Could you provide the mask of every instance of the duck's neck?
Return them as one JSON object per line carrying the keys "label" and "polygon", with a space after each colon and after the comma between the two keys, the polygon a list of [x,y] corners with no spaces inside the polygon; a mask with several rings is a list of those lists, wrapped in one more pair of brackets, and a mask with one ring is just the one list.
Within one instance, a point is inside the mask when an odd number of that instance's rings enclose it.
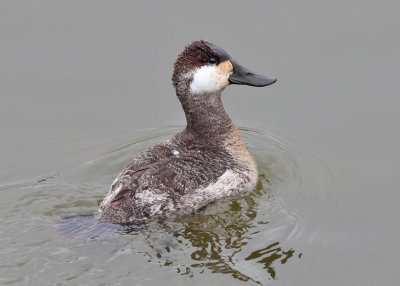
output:
{"label": "duck's neck", "polygon": [[192,95],[185,98],[178,95],[181,99],[182,105],[185,112],[187,123],[186,129],[206,137],[212,137],[217,138],[233,132],[237,129],[236,128],[226,112],[221,101],[221,92],[216,93]]}

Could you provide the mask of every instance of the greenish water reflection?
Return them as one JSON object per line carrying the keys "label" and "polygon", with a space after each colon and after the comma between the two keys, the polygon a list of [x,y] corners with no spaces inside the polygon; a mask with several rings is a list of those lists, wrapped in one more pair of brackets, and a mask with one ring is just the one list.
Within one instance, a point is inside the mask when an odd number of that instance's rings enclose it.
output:
{"label": "greenish water reflection", "polygon": [[[164,247],[153,242],[160,240],[154,238],[155,233],[149,232],[148,237],[148,242],[156,252],[161,265],[176,267],[179,274],[193,276],[195,272],[202,273],[207,269],[214,273],[228,274],[237,279],[244,281],[252,281],[261,284],[257,279],[246,273],[246,264],[260,263],[265,271],[265,279],[278,279],[276,265],[284,264],[294,257],[301,258],[301,254],[291,248],[285,249],[281,246],[279,241],[271,241],[265,236],[265,247],[248,253],[243,248],[250,244],[254,235],[265,230],[270,221],[257,220],[257,214],[260,208],[258,201],[271,199],[271,185],[266,176],[261,173],[256,189],[251,192],[219,201],[213,205],[207,207],[197,214],[169,221],[161,221],[162,229],[173,236],[176,244],[186,246],[181,248],[176,246],[171,248],[168,244],[171,239],[166,237]],[[176,254],[171,255],[172,249],[190,250],[190,260],[183,264],[178,257],[173,258]]]}

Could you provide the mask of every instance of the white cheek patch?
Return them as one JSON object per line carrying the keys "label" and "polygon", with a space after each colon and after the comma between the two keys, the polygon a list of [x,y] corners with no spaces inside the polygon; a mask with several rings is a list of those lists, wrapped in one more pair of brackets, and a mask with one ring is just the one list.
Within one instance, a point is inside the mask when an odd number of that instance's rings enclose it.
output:
{"label": "white cheek patch", "polygon": [[190,86],[190,91],[195,94],[208,93],[215,92],[224,89],[229,83],[228,78],[231,73],[221,73],[221,70],[217,66],[213,65],[206,65],[208,66],[203,66],[195,70],[193,75],[193,79]]}

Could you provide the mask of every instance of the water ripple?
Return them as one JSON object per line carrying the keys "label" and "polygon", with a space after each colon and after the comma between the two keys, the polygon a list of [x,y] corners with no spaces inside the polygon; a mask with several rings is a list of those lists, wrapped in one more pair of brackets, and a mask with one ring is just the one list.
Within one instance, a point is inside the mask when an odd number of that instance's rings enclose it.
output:
{"label": "water ripple", "polygon": [[[356,180],[355,172],[340,160],[306,150],[300,145],[263,131],[247,128],[239,128],[256,161],[259,171],[259,179],[256,187],[253,191],[220,200],[195,215],[166,220],[151,220],[144,229],[129,229],[109,224],[98,224],[94,215],[97,209],[97,201],[103,197],[116,174],[145,148],[164,141],[183,127],[173,126],[169,128],[142,130],[135,135],[135,140],[129,139],[113,147],[96,158],[59,175],[44,177],[29,183],[1,187],[0,191],[9,192],[15,196],[15,203],[5,218],[9,220],[7,226],[0,230],[4,234],[23,226],[28,231],[36,234],[37,240],[21,239],[11,245],[11,240],[5,235],[1,239],[10,253],[17,246],[30,254],[18,268],[33,269],[32,259],[39,254],[49,257],[59,257],[60,261],[69,261],[79,254],[78,250],[88,246],[87,241],[71,242],[77,248],[67,248],[54,239],[49,240],[48,235],[55,232],[54,224],[63,216],[68,215],[61,225],[72,237],[90,238],[92,242],[91,250],[85,250],[86,258],[95,253],[104,252],[104,260],[88,259],[83,263],[85,272],[68,271],[60,278],[78,281],[86,275],[94,275],[104,280],[106,276],[98,274],[99,268],[125,269],[123,263],[128,258],[134,264],[142,265],[143,261],[169,269],[175,269],[178,275],[196,276],[206,272],[225,274],[239,280],[263,284],[270,280],[279,279],[280,270],[288,265],[299,263],[312,243],[330,243],[324,239],[319,226],[327,223],[330,211],[340,205],[345,198],[349,182]],[[55,266],[45,263],[42,271],[53,271]],[[310,219],[316,212],[318,207],[320,217]],[[29,211],[32,217],[17,215]],[[120,274],[128,279],[129,275],[125,272]],[[42,224],[43,230],[34,228]],[[115,242],[107,244],[109,239]],[[55,253],[55,249],[64,250]]]}

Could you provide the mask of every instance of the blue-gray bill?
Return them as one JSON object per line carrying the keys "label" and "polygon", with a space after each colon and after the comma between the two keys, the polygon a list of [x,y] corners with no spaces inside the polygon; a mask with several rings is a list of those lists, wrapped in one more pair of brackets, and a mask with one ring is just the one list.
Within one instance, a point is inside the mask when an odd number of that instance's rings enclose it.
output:
{"label": "blue-gray bill", "polygon": [[246,68],[242,66],[234,60],[230,60],[233,66],[233,73],[229,76],[229,80],[230,84],[246,85],[260,87],[267,86],[272,84],[276,82],[278,80],[275,78],[271,78],[269,77],[256,74]]}

